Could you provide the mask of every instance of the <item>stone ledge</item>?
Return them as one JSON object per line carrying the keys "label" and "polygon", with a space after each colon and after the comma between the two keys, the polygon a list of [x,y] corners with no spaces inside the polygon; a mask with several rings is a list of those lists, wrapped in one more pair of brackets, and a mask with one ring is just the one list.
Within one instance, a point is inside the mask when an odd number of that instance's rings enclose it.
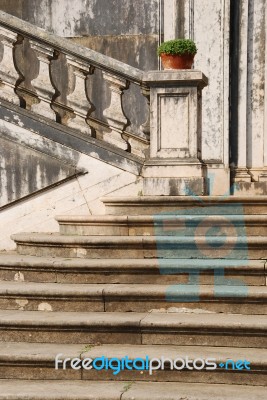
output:
{"label": "stone ledge", "polygon": [[196,85],[202,88],[208,85],[208,79],[201,71],[195,70],[189,69],[191,70],[172,70],[156,71],[152,71],[144,72],[143,78],[143,82],[144,82],[150,85],[158,85],[160,82],[166,84],[170,83],[173,84],[178,83],[183,86],[189,86]]}

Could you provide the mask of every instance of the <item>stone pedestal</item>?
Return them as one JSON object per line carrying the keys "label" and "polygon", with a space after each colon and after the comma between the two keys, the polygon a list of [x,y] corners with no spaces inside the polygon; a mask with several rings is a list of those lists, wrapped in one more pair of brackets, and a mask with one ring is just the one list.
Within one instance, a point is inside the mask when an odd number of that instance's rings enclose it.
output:
{"label": "stone pedestal", "polygon": [[144,81],[150,88],[150,99],[151,103],[150,116],[151,135],[150,140],[150,157],[146,162],[143,169],[144,185],[144,195],[205,195],[205,166],[201,158],[201,93],[208,81],[206,77],[202,72],[193,70],[150,71],[145,74]]}

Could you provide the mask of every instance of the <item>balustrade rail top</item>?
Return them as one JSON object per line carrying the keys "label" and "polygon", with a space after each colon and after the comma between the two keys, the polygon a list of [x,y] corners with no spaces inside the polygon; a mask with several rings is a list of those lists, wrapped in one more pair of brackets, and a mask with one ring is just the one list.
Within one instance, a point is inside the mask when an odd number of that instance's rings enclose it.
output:
{"label": "balustrade rail top", "polygon": [[198,83],[203,87],[208,86],[208,78],[199,70],[188,69],[186,70],[167,70],[159,71],[157,70],[144,72],[143,77],[143,83],[155,83],[164,81],[166,83],[170,83],[177,82],[185,84],[183,85],[188,85]]}
{"label": "balustrade rail top", "polygon": [[87,63],[101,69],[121,76],[135,83],[140,84],[142,83],[143,71],[105,55],[80,45],[74,44],[69,40],[50,33],[41,28],[35,26],[29,23],[4,12],[0,10],[0,26],[2,26],[25,37],[48,44],[56,50],[60,51],[67,54],[71,54],[83,60],[89,62]]}

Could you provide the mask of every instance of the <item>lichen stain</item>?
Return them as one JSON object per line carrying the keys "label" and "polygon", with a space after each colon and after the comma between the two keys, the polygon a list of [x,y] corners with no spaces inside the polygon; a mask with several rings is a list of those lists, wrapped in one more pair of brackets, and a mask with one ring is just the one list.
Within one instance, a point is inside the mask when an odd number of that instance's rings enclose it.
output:
{"label": "lichen stain", "polygon": [[24,275],[24,274],[19,271],[20,272],[17,272],[14,276],[14,281],[18,281],[23,282],[25,280]]}
{"label": "lichen stain", "polygon": [[18,306],[19,311],[20,310],[24,310],[28,303],[29,303],[27,299],[16,299],[15,302]]}
{"label": "lichen stain", "polygon": [[75,252],[77,257],[79,258],[83,258],[86,257],[87,253],[87,250],[86,249],[78,248],[77,248]]}
{"label": "lichen stain", "polygon": [[49,312],[53,311],[52,307],[49,303],[43,302],[39,304],[38,305],[38,311],[45,311]]}

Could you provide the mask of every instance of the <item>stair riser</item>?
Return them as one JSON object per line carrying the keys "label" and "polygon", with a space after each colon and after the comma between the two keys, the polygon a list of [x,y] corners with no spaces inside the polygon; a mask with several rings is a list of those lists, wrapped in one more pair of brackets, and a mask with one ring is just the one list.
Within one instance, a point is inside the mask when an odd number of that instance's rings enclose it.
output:
{"label": "stair riser", "polygon": [[[20,268],[21,269],[15,269],[11,267],[13,269],[0,269],[0,281],[23,281],[27,282],[66,283],[80,284],[89,283],[97,283],[101,284],[105,283],[110,284],[114,283],[143,284],[170,284],[188,283],[188,273],[182,273],[178,275],[170,275],[160,274],[159,270],[155,268],[154,273],[147,274],[144,270],[130,274],[122,273],[111,268],[109,271],[97,272],[90,270],[82,273],[78,271],[71,273],[68,270],[55,272],[34,271]],[[266,279],[263,268],[261,275],[258,270],[254,273],[256,274],[247,275],[247,270],[229,274],[225,268],[225,276],[229,279],[240,279],[245,285],[254,286],[266,286]],[[200,282],[204,285],[214,285],[214,273],[212,269],[209,273],[201,272],[200,274]]]}
{"label": "stair riser", "polygon": [[[82,380],[95,381],[99,380],[108,381],[137,381],[180,382],[205,383],[217,383],[226,384],[267,386],[266,381],[266,377],[267,371],[251,365],[251,371],[246,372],[242,371],[240,372],[232,371],[228,372],[218,371],[172,371],[167,369],[160,371],[154,370],[151,376],[147,371],[140,373],[140,371],[121,371],[118,375],[113,375],[112,371],[80,370],[75,370],[68,368],[64,370],[61,369],[55,370],[54,365],[41,364],[37,362],[33,365],[24,363],[13,365],[5,364],[1,362],[0,367],[0,379],[22,379],[45,380]],[[253,370],[255,367],[255,373]]]}
{"label": "stair riser", "polygon": [[1,380],[1,388],[0,399],[5,400],[103,400],[183,400],[224,400],[228,399],[243,400],[266,400],[266,387],[247,385],[245,381],[242,385],[214,385],[186,383],[164,382],[139,382],[111,381],[107,382],[101,381],[97,382],[93,381],[89,382],[82,380],[72,381],[51,381],[35,380],[31,381],[23,380],[15,380],[11,386],[9,380]]}
{"label": "stair riser", "polygon": [[0,298],[0,310],[14,310],[37,311],[48,311],[77,312],[81,311],[88,312],[101,312],[105,311],[105,307],[104,303],[102,299],[96,300],[90,300],[86,299],[82,300],[65,298],[65,299],[52,300],[48,298],[33,299],[26,296],[25,297],[9,298],[7,295],[4,300]]}
{"label": "stair riser", "polygon": [[233,347],[262,348],[266,348],[267,340],[266,333],[258,336],[254,333],[248,335],[244,332],[239,334],[227,332],[213,334],[202,333],[200,330],[194,334],[191,333],[187,334],[182,330],[180,331],[174,331],[170,333],[163,332],[152,333],[154,332],[143,332],[142,337],[142,344],[149,345],[155,344],[160,345],[169,344],[186,346],[191,345],[210,346]]}
{"label": "stair riser", "polygon": [[227,312],[237,314],[267,314],[267,310],[266,301],[260,301],[253,303],[244,302],[243,298],[232,303],[225,300],[216,301],[200,301],[192,302],[176,301],[178,302],[167,301],[159,297],[151,301],[151,298],[132,299],[128,296],[120,296],[120,299],[116,300],[109,298],[96,300],[85,299],[84,301],[77,299],[70,299],[66,298],[61,300],[52,300],[48,298],[38,299],[32,299],[26,296],[24,297],[11,298],[7,297],[0,299],[0,309],[5,310],[45,311],[88,312],[147,312],[151,310],[167,309],[171,307],[180,308],[200,309],[218,313],[219,312]]}
{"label": "stair riser", "polygon": [[200,247],[196,249],[182,247],[179,249],[172,249],[166,245],[162,248],[157,249],[156,245],[142,245],[142,243],[133,246],[129,245],[124,246],[119,243],[112,248],[107,245],[104,247],[99,247],[87,245],[78,245],[68,246],[51,245],[47,246],[44,244],[37,245],[17,244],[17,250],[19,254],[24,255],[44,256],[55,257],[86,258],[95,259],[99,258],[103,259],[107,259],[111,258],[120,259],[127,257],[132,259],[136,258],[140,259],[147,258],[182,259],[180,258],[213,259],[219,258],[226,259],[240,259],[244,260],[257,259],[263,259],[267,258],[267,248],[260,246],[257,244],[248,244],[248,251],[244,248],[233,250],[231,246],[223,247],[223,249],[207,249]]}
{"label": "stair riser", "polygon": [[118,301],[106,301],[105,308],[106,312],[146,312],[152,310],[167,309],[172,307],[179,308],[199,309],[219,313],[226,312],[230,313],[239,314],[255,314],[267,315],[267,308],[266,303],[253,304],[249,304],[240,302],[239,304],[227,303],[222,300],[221,302],[201,302],[203,301],[195,302],[174,302],[158,301],[152,302],[148,299],[141,302],[131,301],[133,300],[129,299],[124,302]]}
{"label": "stair riser", "polygon": [[[228,209],[229,210],[228,214],[226,211],[227,209],[225,204],[218,205],[212,204],[204,204],[200,202],[196,201],[195,205],[189,204],[186,206],[179,203],[174,203],[172,206],[167,203],[161,205],[153,204],[146,204],[138,205],[126,203],[122,204],[107,204],[104,200],[105,206],[105,214],[108,215],[120,216],[131,215],[135,216],[142,215],[155,215],[167,213],[174,214],[178,212],[182,214],[182,210],[187,210],[186,212],[188,213],[188,209],[192,210],[196,210],[195,213],[199,214],[208,215],[210,209],[215,210],[216,208],[216,212],[212,212],[217,215],[230,214],[239,215],[262,215],[266,214],[266,204],[260,204],[242,205],[241,200],[236,207],[234,205],[230,205]],[[203,208],[203,212],[201,211]]]}
{"label": "stair riser", "polygon": [[176,345],[186,346],[190,345],[230,347],[237,347],[266,348],[267,344],[267,338],[265,332],[259,332],[243,330],[238,331],[231,331],[224,328],[224,332],[201,332],[201,330],[195,331],[183,328],[167,330],[167,329],[159,331],[156,326],[151,329],[143,329],[142,332],[138,329],[131,326],[128,330],[114,330],[107,328],[105,332],[98,330],[83,330],[79,325],[70,330],[63,331],[62,328],[52,329],[39,326],[34,327],[26,326],[22,329],[18,329],[18,327],[10,327],[7,329],[0,325],[0,334],[2,342],[57,343],[96,344],[94,343],[107,344],[119,344]]}
{"label": "stair riser", "polygon": [[[177,230],[178,233],[182,228],[184,236],[190,236],[193,230],[196,236],[200,236],[204,231],[206,235],[211,236],[213,235],[212,230],[207,229],[204,227],[201,231],[195,228],[198,226],[196,224],[186,229],[184,224],[173,226],[174,225],[169,225],[164,228],[160,227],[156,228],[152,225],[127,226],[123,227],[119,226],[101,225],[72,225],[60,224],[60,233],[63,235],[73,235],[96,236],[149,236],[147,235],[154,236],[162,234],[173,236]],[[267,236],[267,226],[258,225],[258,226],[243,225],[242,226],[247,236]],[[220,228],[225,234],[229,235],[233,232],[231,228],[222,226]],[[234,227],[237,226],[233,222]]]}

